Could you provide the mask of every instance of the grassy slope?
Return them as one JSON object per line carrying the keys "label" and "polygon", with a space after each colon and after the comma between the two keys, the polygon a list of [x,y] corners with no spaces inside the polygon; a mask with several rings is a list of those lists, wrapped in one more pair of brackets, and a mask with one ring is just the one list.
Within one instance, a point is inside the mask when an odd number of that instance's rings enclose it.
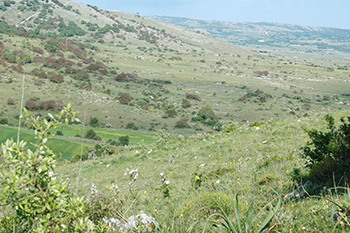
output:
{"label": "grassy slope", "polygon": [[[192,185],[196,175],[214,172],[220,169],[224,170],[221,181],[225,180],[233,192],[244,191],[242,195],[242,208],[245,208],[253,190],[264,195],[268,195],[270,186],[282,195],[289,192],[295,187],[291,179],[293,168],[302,168],[305,161],[300,157],[299,148],[309,140],[304,129],[311,128],[325,129],[326,125],[322,114],[312,117],[302,118],[298,120],[287,120],[272,122],[267,122],[257,127],[242,126],[235,132],[192,137],[176,138],[165,140],[161,144],[148,147],[137,147],[123,151],[116,155],[105,159],[72,164],[58,167],[58,172],[63,179],[68,177],[72,180],[71,188],[76,188],[75,183],[79,169],[81,170],[79,179],[80,181],[78,189],[80,194],[89,195],[89,189],[92,183],[96,184],[100,192],[107,193],[111,183],[118,184],[121,190],[120,198],[128,205],[130,195],[128,187],[129,178],[123,175],[127,167],[131,167],[139,169],[139,177],[132,192],[137,194],[137,205],[133,205],[127,215],[135,214],[142,210],[156,217],[159,222],[170,224],[174,215],[185,202],[199,193],[208,191],[213,192],[222,190],[223,184],[216,184],[217,178],[204,179],[201,187],[195,191]],[[329,230],[333,228],[334,222],[328,220],[337,208],[325,200],[318,201],[311,198],[296,202],[292,201],[285,201],[271,225],[276,223],[275,230],[285,230],[293,232],[301,232],[304,226],[306,230]],[[171,184],[170,199],[163,199],[160,189],[160,173],[164,173]],[[335,118],[339,120],[340,116],[348,116],[350,111],[334,113]],[[268,197],[258,195],[258,206]],[[266,183],[263,178],[267,175],[272,178]],[[190,224],[194,219],[185,219]]]}
{"label": "grassy slope", "polygon": [[[70,1],[62,1],[72,5],[74,9],[79,9],[80,15],[70,11],[62,16],[66,22],[73,17],[79,26],[87,32],[87,27],[79,22],[85,20],[102,26],[113,23],[112,16],[124,25],[130,25],[137,29],[137,33],[127,32],[121,29],[119,33],[109,33],[103,36],[104,43],[96,43],[97,39],[91,37],[90,32],[83,36],[69,39],[96,46],[96,50],[87,48],[87,58],[91,56],[94,60],[104,62],[110,72],[114,70],[118,73],[127,72],[137,74],[140,80],[151,79],[169,80],[173,84],[157,87],[143,84],[116,82],[113,74],[104,75],[98,72],[89,72],[92,86],[92,91],[79,88],[82,82],[65,73],[65,67],[58,70],[43,67],[43,63],[33,63],[24,65],[27,75],[25,90],[25,100],[36,97],[41,100],[62,99],[65,103],[70,102],[80,112],[79,119],[86,113],[87,118],[97,117],[102,124],[112,124],[112,128],[123,129],[129,123],[133,122],[142,131],[153,131],[164,129],[175,134],[193,134],[201,130],[211,133],[212,129],[199,123],[189,122],[191,128],[183,129],[174,128],[176,121],[183,119],[191,120],[201,108],[208,105],[214,109],[219,121],[250,122],[265,120],[293,118],[320,112],[349,109],[348,99],[336,97],[347,93],[349,88],[349,70],[341,70],[336,67],[346,65],[347,61],[329,56],[320,57],[308,54],[287,53],[280,55],[273,53],[262,55],[206,35],[134,15],[116,11],[96,11],[89,7]],[[10,96],[16,101],[16,105],[12,106],[1,105],[1,115],[12,119],[18,114],[22,75],[8,68],[14,64],[8,64],[7,68],[0,65],[0,83],[0,101],[5,103]],[[32,47],[44,47],[49,39],[29,39],[17,36],[1,35],[5,47],[12,51],[20,49],[33,58],[37,56],[61,58],[56,54],[45,51],[42,56],[32,51]],[[64,84],[58,85],[29,74],[34,68],[40,68],[45,72],[52,72],[62,74],[65,80]],[[254,92],[258,89],[273,96],[261,104],[258,98],[253,98],[246,102],[237,101],[249,91]],[[191,101],[191,107],[186,109],[181,107],[182,101],[187,93],[197,93],[203,101]],[[134,103],[128,106],[121,104],[116,100],[119,92],[127,92],[132,95]],[[141,32],[153,33],[159,38],[156,45],[137,39]],[[9,22],[18,22],[23,19],[12,19],[13,15],[17,15],[15,6],[3,13]],[[64,58],[78,64],[83,62],[69,51],[62,50]],[[173,108],[179,113],[175,118],[166,118],[165,110]],[[56,6],[52,14],[45,17],[56,17],[66,11]],[[267,76],[257,77],[255,71],[269,71]],[[142,102],[148,102],[151,107],[147,110],[141,108]],[[38,86],[34,84],[33,78],[39,79],[45,83]],[[85,69],[87,65],[82,64],[82,68],[74,64],[75,69]],[[14,79],[12,83],[6,84],[8,78]],[[307,109],[302,106],[306,103],[312,107]],[[160,32],[164,30],[169,35],[165,36]],[[33,24],[29,20],[23,26]],[[118,38],[118,36],[125,36],[125,40]],[[109,89],[110,94],[103,93]]]}

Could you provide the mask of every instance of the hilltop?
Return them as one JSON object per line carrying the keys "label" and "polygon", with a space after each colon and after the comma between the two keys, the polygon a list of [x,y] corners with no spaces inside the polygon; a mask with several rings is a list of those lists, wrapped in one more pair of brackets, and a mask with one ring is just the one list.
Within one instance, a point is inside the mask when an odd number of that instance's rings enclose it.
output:
{"label": "hilltop", "polygon": [[290,52],[299,53],[313,53],[327,55],[339,56],[345,58],[350,52],[350,29],[344,29],[324,27],[307,26],[264,22],[259,23],[243,22],[230,22],[210,20],[192,19],[188,18],[161,16],[151,16],[150,18],[158,20],[163,22],[180,26],[212,35],[216,37],[221,38],[234,44],[257,49],[266,49],[270,51]]}

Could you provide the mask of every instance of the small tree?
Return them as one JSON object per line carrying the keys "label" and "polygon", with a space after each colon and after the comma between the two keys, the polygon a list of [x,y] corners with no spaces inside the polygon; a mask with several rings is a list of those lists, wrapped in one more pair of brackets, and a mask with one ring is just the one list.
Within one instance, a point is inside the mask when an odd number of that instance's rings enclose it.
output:
{"label": "small tree", "polygon": [[91,129],[89,130],[88,130],[85,136],[85,138],[94,140],[98,140],[98,141],[102,140],[101,137],[100,137]]}
{"label": "small tree", "polygon": [[119,140],[120,145],[125,146],[125,145],[129,145],[129,136],[121,136],[120,135]]}
{"label": "small tree", "polygon": [[311,140],[306,147],[303,147],[303,157],[308,159],[306,165],[306,166],[310,168],[310,178],[315,182],[332,182],[333,174],[337,178],[350,175],[350,117],[345,118],[341,118],[341,124],[338,129],[335,126],[335,122],[333,116],[327,115],[324,117],[328,124],[328,131],[324,132],[314,129],[306,131]]}
{"label": "small tree", "polygon": [[93,127],[98,127],[99,125],[99,119],[96,117],[94,117],[90,119],[89,125]]}
{"label": "small tree", "polygon": [[0,232],[66,232],[68,231],[91,232],[94,227],[91,221],[86,217],[84,217],[84,203],[82,198],[73,198],[67,190],[67,183],[57,178],[54,172],[56,155],[46,146],[47,139],[47,135],[50,129],[60,126],[63,122],[67,123],[71,120],[74,122],[76,114],[68,105],[56,116],[49,114],[50,122],[45,119],[43,121],[38,117],[32,117],[26,109],[23,117],[28,120],[30,127],[34,128],[39,141],[34,152],[26,147],[26,142],[22,141],[16,144],[12,139],[6,141],[1,147],[0,153],[2,160],[0,167],[0,200],[2,205],[8,206],[11,210],[8,215],[0,215]]}
{"label": "small tree", "polygon": [[126,125],[126,129],[128,129],[137,130],[138,129],[136,125],[132,122],[131,122]]}
{"label": "small tree", "polygon": [[205,120],[207,119],[214,120],[215,118],[215,113],[211,107],[203,107],[203,109],[202,107],[198,113],[198,116]]}

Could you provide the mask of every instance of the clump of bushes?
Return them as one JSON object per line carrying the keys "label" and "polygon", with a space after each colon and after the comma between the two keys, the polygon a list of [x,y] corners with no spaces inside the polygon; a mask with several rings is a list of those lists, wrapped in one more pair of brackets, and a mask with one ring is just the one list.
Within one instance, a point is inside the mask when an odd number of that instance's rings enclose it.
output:
{"label": "clump of bushes", "polygon": [[165,112],[167,115],[167,116],[172,118],[173,117],[177,116],[177,113],[175,109],[169,109]]}
{"label": "clump of bushes", "polygon": [[8,124],[8,120],[9,119],[4,118],[0,119],[0,124]]}
{"label": "clump of bushes", "polygon": [[119,98],[118,96],[119,101],[121,104],[125,104],[128,105],[133,98],[129,93],[123,92],[121,92],[118,94]]}
{"label": "clump of bushes", "polygon": [[56,100],[40,101],[35,98],[31,98],[25,102],[25,108],[31,111],[36,110],[45,110],[43,111],[50,110],[61,110],[64,104],[63,104],[62,100],[54,101]]}
{"label": "clump of bushes", "polygon": [[191,107],[191,104],[189,100],[185,99],[181,100],[183,101],[182,104],[183,109],[184,108],[188,108]]}
{"label": "clump of bushes", "polygon": [[122,74],[118,74],[115,78],[116,81],[121,82],[136,82],[138,80],[138,76],[136,74],[128,73],[120,73]]}
{"label": "clump of bushes", "polygon": [[307,159],[306,166],[310,169],[309,174],[309,178],[316,183],[332,183],[334,176],[337,181],[344,177],[349,177],[350,173],[350,117],[340,119],[341,124],[337,129],[334,118],[330,115],[326,115],[325,118],[328,124],[328,128],[326,132],[319,131],[315,129],[307,130],[307,133],[311,140],[306,146],[302,148],[303,152],[303,157]]}
{"label": "clump of bushes", "polygon": [[212,127],[213,127],[213,129],[217,131],[221,131],[222,127],[222,123],[219,122],[216,118],[216,117],[215,113],[211,107],[204,107],[200,109],[200,110],[197,114],[197,116],[193,117],[192,120],[194,122],[200,122],[205,125]]}
{"label": "clump of bushes", "polygon": [[101,137],[99,137],[91,128],[90,131],[89,129],[85,135],[85,138],[93,140],[101,141],[102,140]]}
{"label": "clump of bushes", "polygon": [[94,117],[90,119],[89,125],[93,127],[99,127],[100,123],[99,125],[99,119],[95,117]]}
{"label": "clump of bushes", "polygon": [[138,130],[137,126],[132,122],[131,122],[127,124],[125,128],[128,129],[134,130]]}
{"label": "clump of bushes", "polygon": [[199,96],[196,94],[194,94],[186,93],[186,97],[187,99],[191,99],[199,101],[201,100]]}
{"label": "clump of bushes", "polygon": [[188,120],[186,119],[182,119],[178,121],[175,123],[175,128],[189,128],[190,126],[188,124]]}
{"label": "clump of bushes", "polygon": [[8,98],[7,103],[9,105],[15,105],[15,100],[11,98]]}

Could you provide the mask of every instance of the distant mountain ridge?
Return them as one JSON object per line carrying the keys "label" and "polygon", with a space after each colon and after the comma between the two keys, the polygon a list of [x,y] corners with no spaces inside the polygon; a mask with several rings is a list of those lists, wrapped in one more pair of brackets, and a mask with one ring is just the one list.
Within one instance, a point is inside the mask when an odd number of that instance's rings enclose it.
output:
{"label": "distant mountain ridge", "polygon": [[177,17],[159,16],[151,16],[150,18],[171,24],[210,34],[216,37],[224,39],[234,44],[244,46],[256,48],[285,49],[293,51],[300,51],[312,53],[315,52],[329,53],[334,52],[350,53],[350,29],[345,29],[331,28],[325,27],[305,26],[276,23],[269,23],[263,22],[259,23],[241,22],[230,22],[210,20],[194,19]]}

